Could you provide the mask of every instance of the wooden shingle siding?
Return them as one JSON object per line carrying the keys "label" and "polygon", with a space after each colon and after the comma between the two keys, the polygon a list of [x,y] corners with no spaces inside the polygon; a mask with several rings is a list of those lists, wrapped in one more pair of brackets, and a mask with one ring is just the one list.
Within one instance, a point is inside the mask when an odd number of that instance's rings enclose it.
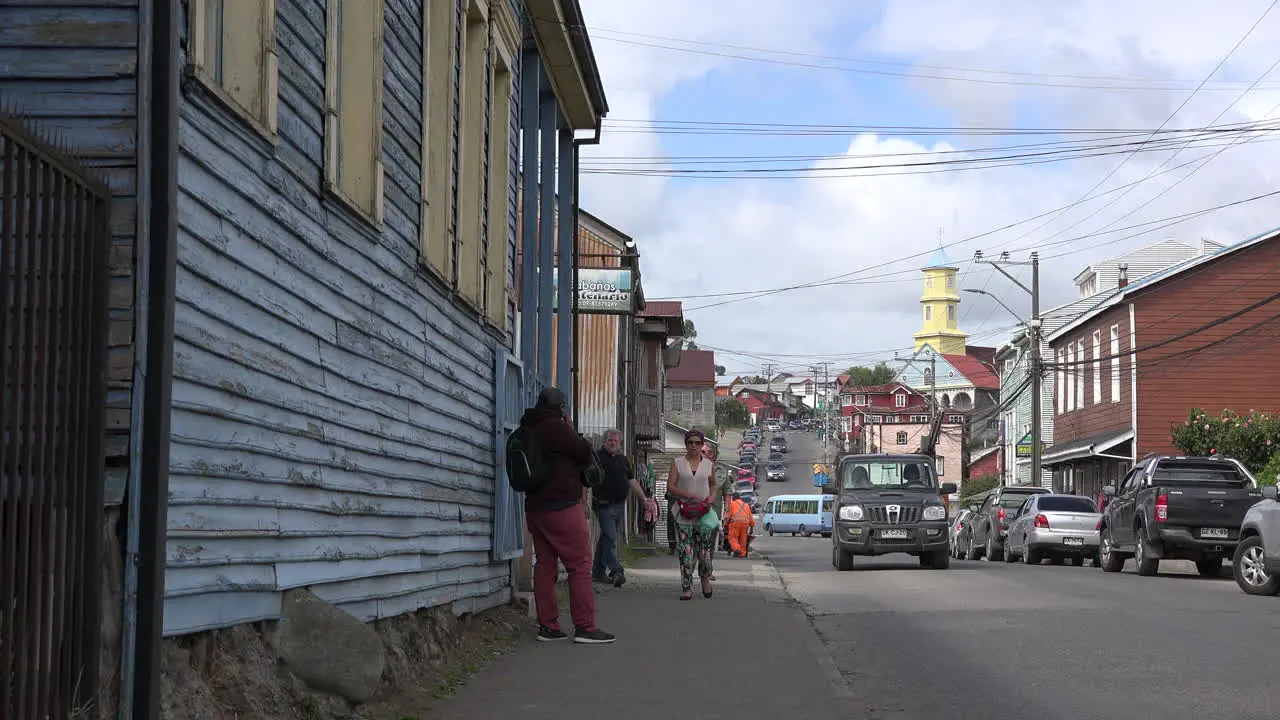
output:
{"label": "wooden shingle siding", "polygon": [[130,438],[129,420],[132,382],[135,289],[133,265],[135,257],[137,172],[137,49],[139,15],[136,0],[79,0],[73,4],[36,0],[0,4],[0,107],[27,119],[33,132],[53,140],[101,177],[113,193],[110,263],[110,309],[107,424],[104,453],[107,466],[105,502],[117,505],[122,498]]}
{"label": "wooden shingle siding", "polygon": [[277,44],[280,49],[279,142],[271,145],[194,87],[186,95],[181,115],[180,214],[165,633],[174,635],[277,616],[282,590],[303,586],[365,620],[452,601],[456,611],[492,606],[507,597],[509,565],[489,561],[494,501],[494,338],[475,314],[464,311],[419,265],[422,33],[419,2],[386,0],[384,99],[385,222],[381,233],[321,191],[324,99],[324,0],[277,0]]}

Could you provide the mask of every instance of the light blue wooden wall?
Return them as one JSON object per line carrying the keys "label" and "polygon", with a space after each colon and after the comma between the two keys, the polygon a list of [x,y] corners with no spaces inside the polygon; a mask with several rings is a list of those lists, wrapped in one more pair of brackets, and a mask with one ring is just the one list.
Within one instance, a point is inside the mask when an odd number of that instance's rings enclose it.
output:
{"label": "light blue wooden wall", "polygon": [[[386,224],[379,233],[321,193],[325,13],[323,0],[278,0],[280,142],[274,147],[196,89],[188,91],[181,114],[180,213],[166,620],[165,634],[180,634],[277,616],[282,591],[303,586],[366,620],[452,601],[457,612],[492,606],[507,597],[509,564],[491,560],[497,428],[509,414],[497,396],[504,349],[511,344],[455,301],[418,266],[421,103],[421,1],[386,0],[385,158]],[[507,248],[514,268],[514,222]],[[514,185],[506,201],[515,219]]]}

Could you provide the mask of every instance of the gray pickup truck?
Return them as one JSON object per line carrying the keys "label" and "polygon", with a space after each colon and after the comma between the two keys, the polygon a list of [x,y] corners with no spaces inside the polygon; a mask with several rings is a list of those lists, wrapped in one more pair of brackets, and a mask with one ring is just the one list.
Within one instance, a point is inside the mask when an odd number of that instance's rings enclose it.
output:
{"label": "gray pickup truck", "polygon": [[932,458],[922,455],[848,455],[841,459],[836,474],[837,499],[834,508],[832,564],[838,571],[852,570],[854,555],[870,556],[903,553],[918,557],[921,568],[946,569],[950,563],[950,547],[946,507],[941,496],[956,492],[955,483],[938,485]]}
{"label": "gray pickup truck", "polygon": [[1107,501],[1100,523],[1100,567],[1107,572],[1120,572],[1127,558],[1134,557],[1139,575],[1156,575],[1162,558],[1194,561],[1201,576],[1217,577],[1222,573],[1222,560],[1232,557],[1240,540],[1240,527],[1248,510],[1264,498],[1254,479],[1241,463],[1230,458],[1166,456],[1153,454],[1143,458],[1117,485],[1102,488]]}

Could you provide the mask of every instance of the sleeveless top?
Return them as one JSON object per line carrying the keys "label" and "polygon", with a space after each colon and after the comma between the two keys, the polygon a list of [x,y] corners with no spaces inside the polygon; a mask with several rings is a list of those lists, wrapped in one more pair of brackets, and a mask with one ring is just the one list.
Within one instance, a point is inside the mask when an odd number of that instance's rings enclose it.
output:
{"label": "sleeveless top", "polygon": [[[674,459],[677,475],[675,490],[704,499],[711,495],[709,485],[714,465],[714,461],[703,458],[699,464],[696,474],[692,469],[686,456],[681,456]],[[670,507],[670,513],[678,522],[689,522],[679,515],[678,502],[671,502]]]}

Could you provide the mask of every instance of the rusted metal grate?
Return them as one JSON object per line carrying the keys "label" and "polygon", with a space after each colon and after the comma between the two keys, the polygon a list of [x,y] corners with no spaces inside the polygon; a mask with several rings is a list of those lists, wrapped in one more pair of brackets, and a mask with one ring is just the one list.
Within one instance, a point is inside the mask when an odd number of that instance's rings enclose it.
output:
{"label": "rusted metal grate", "polygon": [[0,112],[0,718],[69,718],[90,706],[96,693],[100,624],[100,534],[102,523],[102,467],[110,209],[108,191],[9,116]]}

